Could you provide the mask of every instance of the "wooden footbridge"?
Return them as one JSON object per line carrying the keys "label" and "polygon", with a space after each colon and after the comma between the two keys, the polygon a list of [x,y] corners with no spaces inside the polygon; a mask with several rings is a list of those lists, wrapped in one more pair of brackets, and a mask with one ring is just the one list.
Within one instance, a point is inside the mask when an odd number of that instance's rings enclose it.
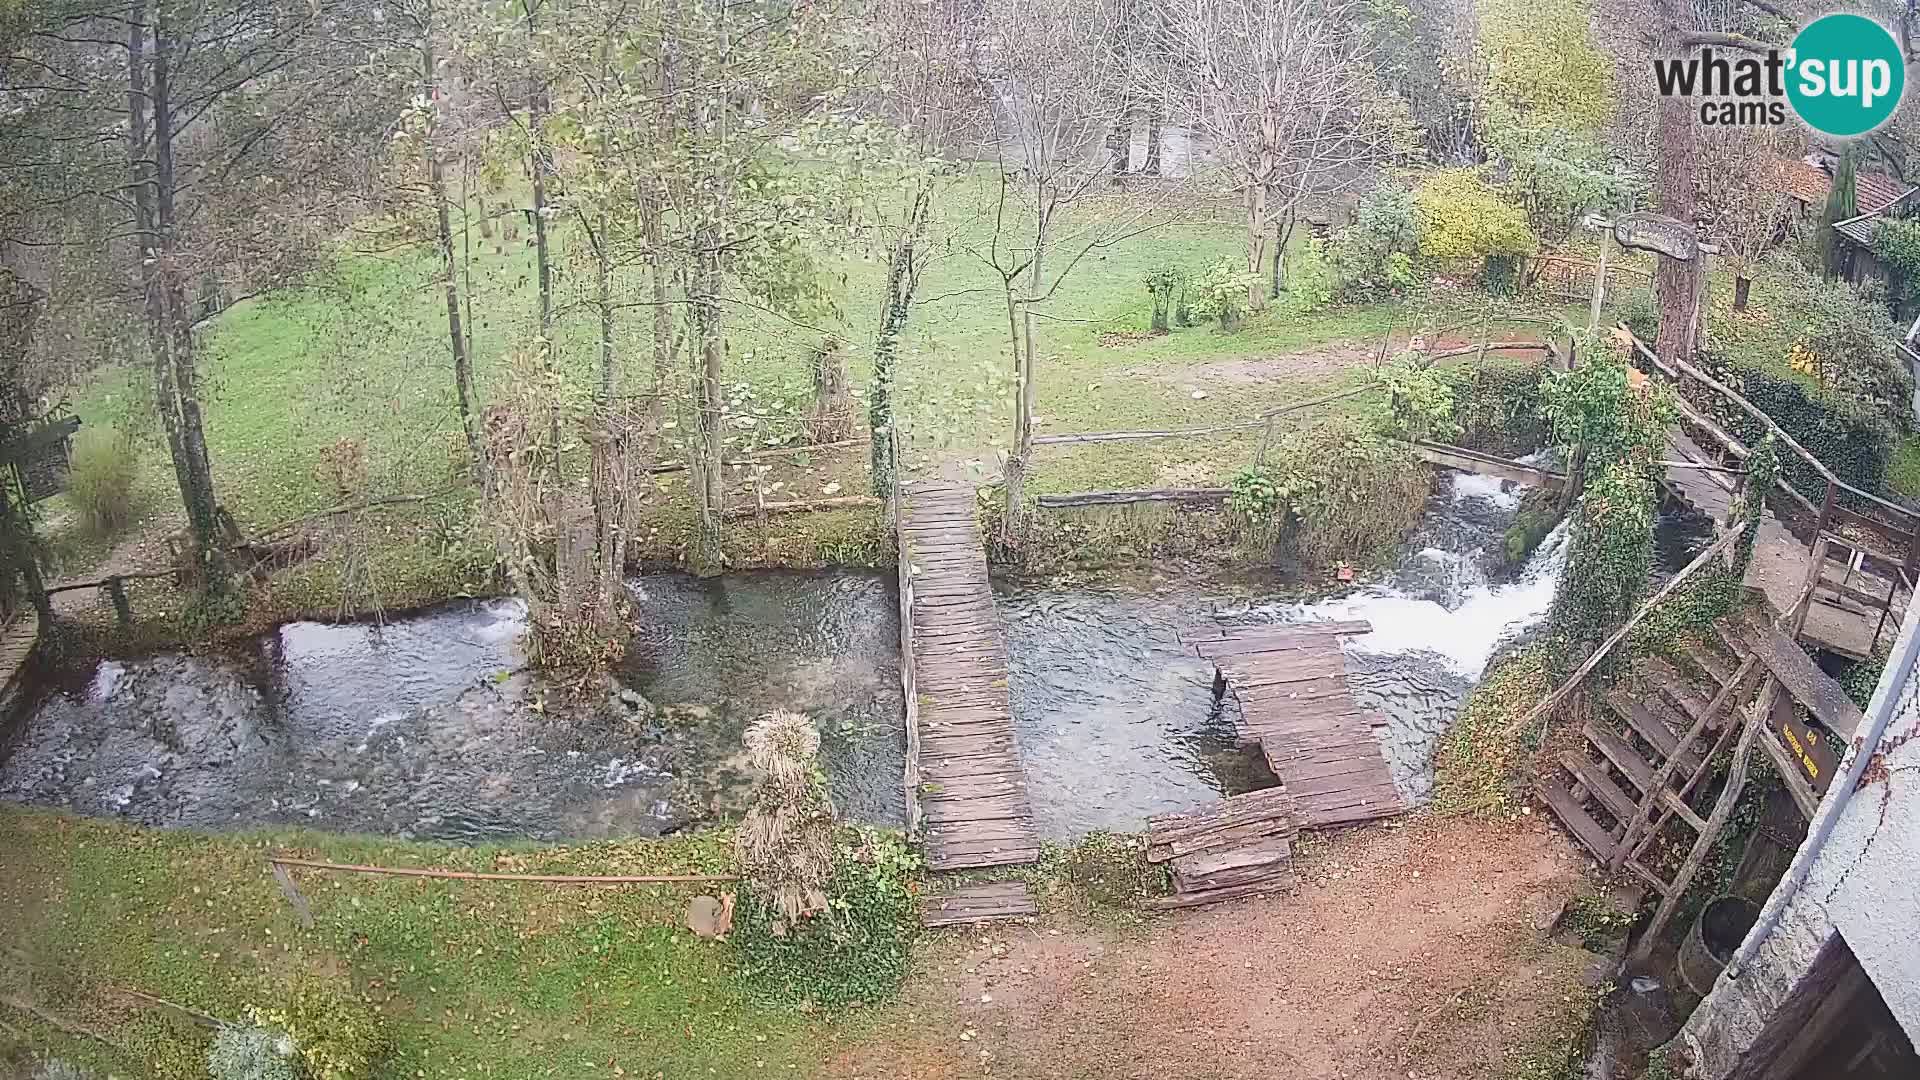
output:
{"label": "wooden footbridge", "polygon": [[1401,813],[1406,807],[1391,778],[1375,731],[1385,720],[1361,708],[1353,698],[1347,681],[1340,638],[1372,631],[1365,620],[1233,627],[1187,637],[1196,654],[1216,664],[1215,696],[1231,691],[1242,708],[1235,735],[1242,746],[1257,746],[1296,805],[1301,826],[1316,827],[1349,824]]}
{"label": "wooden footbridge", "polygon": [[[1039,844],[1014,734],[1007,680],[1006,648],[995,610],[973,487],[922,481],[902,486],[897,508],[902,639],[902,670],[907,716],[907,796],[910,828],[922,831],[929,869],[940,872],[1029,864],[1038,859]],[[929,926],[1032,914],[1036,909],[1023,883],[998,882],[935,890],[922,914]]]}

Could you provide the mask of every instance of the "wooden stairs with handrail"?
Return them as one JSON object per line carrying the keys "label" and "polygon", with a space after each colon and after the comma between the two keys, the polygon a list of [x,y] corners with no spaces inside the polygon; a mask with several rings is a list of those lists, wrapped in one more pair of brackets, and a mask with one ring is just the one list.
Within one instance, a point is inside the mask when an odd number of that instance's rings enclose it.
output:
{"label": "wooden stairs with handrail", "polygon": [[[1629,678],[1594,697],[1596,708],[1581,730],[1579,746],[1558,755],[1535,783],[1539,798],[1609,873],[1627,874],[1662,898],[1636,954],[1641,959],[1675,911],[1739,800],[1752,750],[1764,750],[1802,814],[1811,817],[1822,790],[1781,736],[1792,728],[1797,705],[1822,727],[1842,739],[1852,738],[1861,713],[1785,632],[1751,611],[1737,611],[1714,622],[1710,638],[1685,643],[1680,667],[1660,659],[1645,663]],[[1692,834],[1683,859],[1671,866],[1656,856],[1655,843],[1676,820]],[[1704,804],[1716,761],[1731,746],[1734,752],[1724,781]]]}
{"label": "wooden stairs with handrail", "polygon": [[1691,673],[1664,662],[1653,662],[1639,673],[1633,684],[1612,687],[1580,732],[1582,746],[1562,752],[1536,783],[1537,794],[1569,831],[1611,873],[1627,872],[1664,897],[1673,894],[1677,884],[1640,860],[1651,840],[1672,819],[1683,821],[1705,842],[1706,819],[1690,804],[1714,760],[1740,727],[1727,722],[1729,707],[1761,666],[1723,622],[1715,626],[1719,641],[1690,643],[1685,650]]}

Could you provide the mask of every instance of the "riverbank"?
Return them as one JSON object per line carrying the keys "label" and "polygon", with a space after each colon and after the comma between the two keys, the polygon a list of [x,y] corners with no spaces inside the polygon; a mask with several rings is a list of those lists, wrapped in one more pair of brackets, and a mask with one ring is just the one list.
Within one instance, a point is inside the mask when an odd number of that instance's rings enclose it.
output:
{"label": "riverbank", "polygon": [[1331,834],[1300,852],[1302,891],[1123,926],[1054,909],[1030,923],[927,935],[899,1002],[826,1014],[753,1006],[733,969],[728,945],[696,938],[681,922],[696,884],[587,888],[300,874],[315,925],[304,929],[264,863],[269,850],[339,861],[528,873],[713,873],[729,860],[720,834],[546,847],[450,847],[304,833],[209,837],[0,807],[0,913],[18,933],[0,965],[7,977],[0,1054],[30,1046],[89,1067],[185,1078],[203,1035],[119,992],[134,989],[218,1016],[234,1016],[303,978],[346,989],[376,1010],[393,1046],[381,1076],[850,1076],[1133,1077],[1153,1073],[1244,1078],[1274,1075],[1362,1080],[1555,1077],[1590,1006],[1589,954],[1548,942],[1545,932],[1580,880],[1580,863],[1560,836],[1536,821],[1417,820]]}

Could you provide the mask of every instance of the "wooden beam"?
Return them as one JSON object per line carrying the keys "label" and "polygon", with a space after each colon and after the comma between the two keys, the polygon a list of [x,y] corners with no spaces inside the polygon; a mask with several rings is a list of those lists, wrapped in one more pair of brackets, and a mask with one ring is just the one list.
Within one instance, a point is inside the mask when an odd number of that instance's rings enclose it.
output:
{"label": "wooden beam", "polygon": [[1422,459],[1431,464],[1463,471],[1471,472],[1538,487],[1558,489],[1566,483],[1566,475],[1459,447],[1423,440],[1414,440],[1411,444]]}
{"label": "wooden beam", "polygon": [[1220,505],[1231,492],[1230,488],[1190,488],[1186,489],[1143,489],[1084,492],[1042,495],[1035,500],[1040,507],[1053,509],[1101,505],[1119,505],[1154,502],[1167,502],[1200,505]]}
{"label": "wooden beam", "polygon": [[1769,679],[1762,693],[1762,704],[1756,711],[1743,717],[1744,726],[1726,779],[1711,814],[1650,922],[1644,929],[1628,961],[1628,967],[1638,967],[1644,964],[1663,930],[1674,914],[1717,837],[1724,828],[1743,791],[1754,742],[1770,710],[1773,697],[1777,692],[1777,681]]}
{"label": "wooden beam", "polygon": [[1714,556],[1727,549],[1747,526],[1742,521],[1697,556],[1669,581],[1611,636],[1563,683],[1513,725],[1517,731],[1562,702],[1620,641],[1655,607]]}

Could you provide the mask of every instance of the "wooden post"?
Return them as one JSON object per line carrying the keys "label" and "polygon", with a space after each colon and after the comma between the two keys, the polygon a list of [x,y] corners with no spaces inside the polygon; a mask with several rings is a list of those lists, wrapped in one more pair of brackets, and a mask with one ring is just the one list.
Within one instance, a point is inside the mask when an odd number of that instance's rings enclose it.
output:
{"label": "wooden post", "polygon": [[132,613],[123,578],[116,575],[108,578],[104,585],[113,605],[118,625],[124,629],[132,624]]}
{"label": "wooden post", "polygon": [[1606,287],[1606,278],[1612,245],[1612,230],[1602,229],[1600,233],[1600,251],[1590,305],[1590,316],[1588,330],[1590,335],[1597,332],[1605,299]]}
{"label": "wooden post", "polygon": [[272,866],[272,873],[283,894],[293,907],[302,928],[312,929],[314,922],[309,905],[298,889],[285,865],[275,862]]}

